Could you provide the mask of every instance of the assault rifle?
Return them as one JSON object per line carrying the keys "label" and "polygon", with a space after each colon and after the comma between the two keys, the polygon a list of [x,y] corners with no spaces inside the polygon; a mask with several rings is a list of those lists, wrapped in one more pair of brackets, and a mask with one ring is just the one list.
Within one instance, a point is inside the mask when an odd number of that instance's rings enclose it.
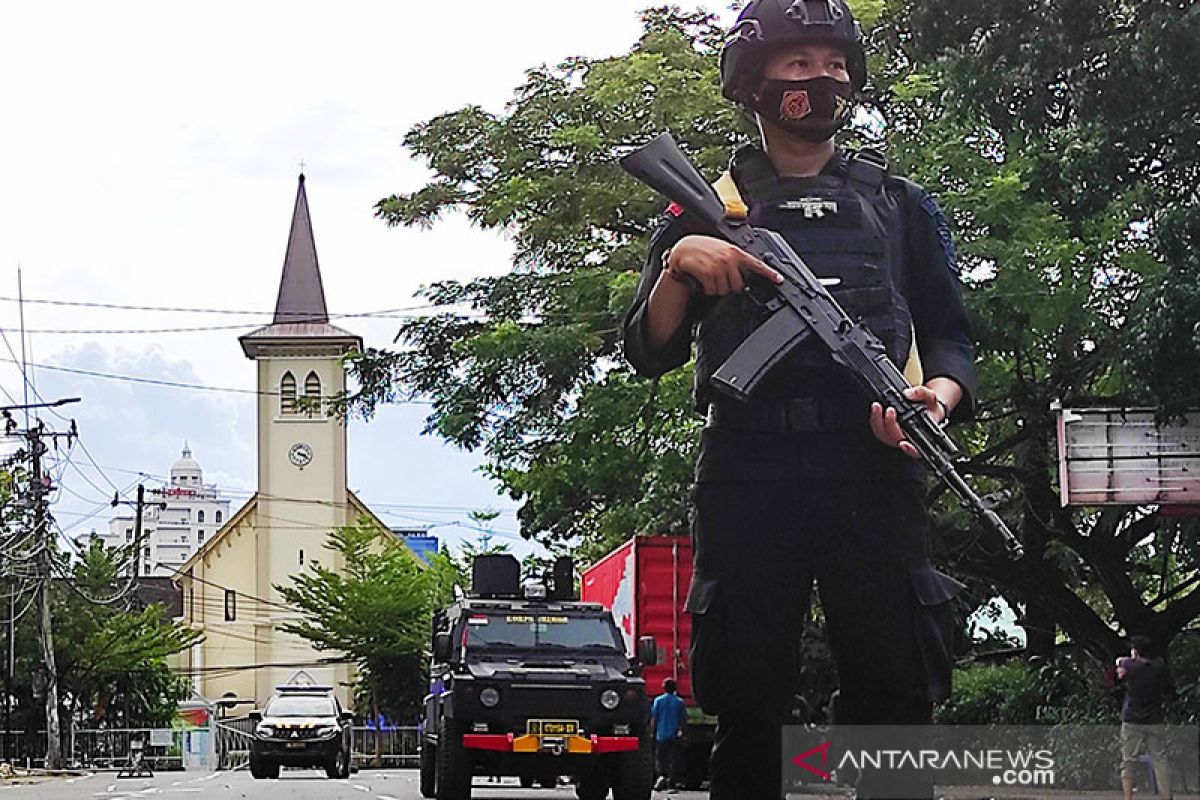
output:
{"label": "assault rifle", "polygon": [[690,213],[710,230],[771,267],[785,279],[777,285],[749,275],[747,292],[771,314],[716,371],[710,380],[718,390],[739,401],[747,401],[766,374],[809,336],[815,336],[827,347],[834,360],[855,374],[872,399],[896,411],[898,424],[929,467],[973,514],[999,533],[1013,559],[1023,556],[1023,547],[1000,517],[976,494],[954,467],[959,448],[929,416],[923,404],[905,399],[903,392],[912,386],[888,356],[885,347],[869,329],[849,317],[781,234],[727,218],[725,206],[714,190],[682,152],[670,134],[664,134],[621,160],[622,168]]}

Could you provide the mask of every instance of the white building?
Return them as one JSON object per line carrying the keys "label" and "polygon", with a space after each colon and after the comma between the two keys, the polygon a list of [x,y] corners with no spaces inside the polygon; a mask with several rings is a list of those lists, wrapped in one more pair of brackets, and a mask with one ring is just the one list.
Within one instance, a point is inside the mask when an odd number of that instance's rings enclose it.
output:
{"label": "white building", "polygon": [[[202,467],[192,457],[192,453],[185,443],[181,458],[171,467],[169,486],[146,490],[142,520],[142,550],[139,556],[139,574],[143,576],[170,576],[228,520],[230,500],[220,498],[218,487],[213,484],[204,485]],[[101,537],[109,547],[123,547],[133,543],[136,533],[135,510],[125,506],[122,515],[110,519],[108,534]]]}

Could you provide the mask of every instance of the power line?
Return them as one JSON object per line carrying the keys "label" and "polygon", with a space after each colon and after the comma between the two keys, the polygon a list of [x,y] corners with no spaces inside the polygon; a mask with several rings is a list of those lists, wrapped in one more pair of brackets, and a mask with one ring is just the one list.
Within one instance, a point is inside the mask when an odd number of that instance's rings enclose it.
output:
{"label": "power line", "polygon": [[[24,298],[23,303],[58,306],[96,308],[127,311],[146,311],[170,313],[188,313],[251,316],[294,317],[296,322],[305,322],[312,321],[312,313],[308,311],[224,309],[197,307],[159,306],[106,303],[89,301],[77,301],[41,298],[37,299]],[[329,314],[329,318],[368,317],[402,313],[440,307],[437,303],[364,312]],[[22,302],[20,298],[0,295],[0,302]]]}
{"label": "power line", "polygon": [[[29,367],[97,378],[143,384],[202,391],[221,392],[260,396],[280,397],[280,393],[275,391],[263,391],[230,387],[222,387],[133,376],[78,369],[54,365],[29,363]],[[433,405],[432,401],[414,400],[394,401],[394,405]],[[17,360],[0,358],[0,362],[20,364]],[[332,397],[325,397],[324,400],[332,400]]]}

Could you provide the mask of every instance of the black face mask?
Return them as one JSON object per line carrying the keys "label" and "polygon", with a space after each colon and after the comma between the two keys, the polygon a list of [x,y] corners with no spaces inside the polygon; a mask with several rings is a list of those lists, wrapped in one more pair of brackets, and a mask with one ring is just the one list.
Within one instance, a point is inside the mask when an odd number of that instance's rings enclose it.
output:
{"label": "black face mask", "polygon": [[852,87],[849,82],[840,82],[828,76],[796,81],[769,80],[757,95],[754,108],[765,120],[802,139],[813,142],[820,142],[831,138],[849,119],[853,112]]}

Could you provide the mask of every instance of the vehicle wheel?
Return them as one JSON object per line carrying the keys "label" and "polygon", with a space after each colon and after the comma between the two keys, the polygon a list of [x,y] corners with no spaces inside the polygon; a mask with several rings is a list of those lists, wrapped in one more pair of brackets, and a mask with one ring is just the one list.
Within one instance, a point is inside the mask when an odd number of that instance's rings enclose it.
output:
{"label": "vehicle wheel", "polygon": [[453,720],[443,719],[440,724],[438,742],[436,750],[436,772],[435,787],[437,800],[469,800],[470,796],[473,771],[472,756],[462,743],[463,725]]}
{"label": "vehicle wheel", "polygon": [[348,778],[350,774],[350,770],[349,759],[345,751],[339,747],[325,764],[325,770],[328,778],[333,779]]}
{"label": "vehicle wheel", "polygon": [[614,800],[648,800],[652,794],[654,780],[653,743],[649,737],[642,736],[638,751],[615,754],[614,771],[614,778],[613,792]]}
{"label": "vehicle wheel", "polygon": [[519,776],[519,783],[522,788],[527,789],[533,788],[535,781],[534,777],[531,775],[524,774]]}
{"label": "vehicle wheel", "polygon": [[252,756],[250,759],[249,767],[252,777],[256,779],[278,779],[280,772],[280,764],[257,759]]}
{"label": "vehicle wheel", "polygon": [[543,788],[552,789],[557,787],[557,775],[544,775],[539,777],[538,781],[541,787]]}
{"label": "vehicle wheel", "polygon": [[599,762],[589,773],[578,776],[576,784],[576,795],[579,800],[603,800],[607,797],[609,789],[608,773]]}
{"label": "vehicle wheel", "polygon": [[428,740],[423,738],[420,746],[419,757],[419,786],[422,797],[431,799],[436,797],[435,787],[436,769],[436,749]]}

